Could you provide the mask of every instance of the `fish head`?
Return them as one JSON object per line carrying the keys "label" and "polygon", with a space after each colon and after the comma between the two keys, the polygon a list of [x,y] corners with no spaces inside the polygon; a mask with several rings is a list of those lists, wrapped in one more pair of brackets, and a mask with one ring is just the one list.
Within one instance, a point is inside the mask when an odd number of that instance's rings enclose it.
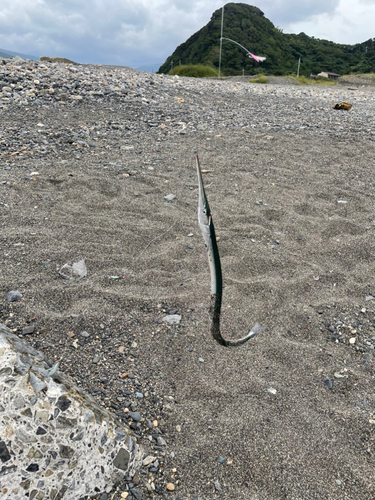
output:
{"label": "fish head", "polygon": [[205,191],[203,182],[202,173],[200,167],[198,155],[195,155],[196,159],[198,180],[199,195],[198,204],[198,222],[200,226],[210,226],[212,216]]}

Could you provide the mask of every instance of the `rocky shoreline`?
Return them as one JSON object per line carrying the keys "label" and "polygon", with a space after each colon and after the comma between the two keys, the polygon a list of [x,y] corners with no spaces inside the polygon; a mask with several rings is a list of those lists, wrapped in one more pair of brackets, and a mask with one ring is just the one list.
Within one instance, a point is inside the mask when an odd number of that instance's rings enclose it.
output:
{"label": "rocky shoreline", "polygon": [[[310,133],[339,136],[343,129],[352,138],[374,137],[375,122],[370,108],[374,100],[373,92],[364,92],[357,88],[282,85],[244,84],[243,78],[226,80],[201,80],[138,72],[129,68],[125,68],[28,61],[16,60],[3,60],[0,69],[0,105],[9,110],[43,106],[60,106],[75,107],[81,104],[110,103],[127,106],[128,110],[137,114],[138,121],[130,119],[128,123],[111,123],[108,128],[123,131],[125,135],[145,133],[161,137],[176,133],[184,134],[216,128],[237,128],[253,130],[257,128],[290,132],[308,129]],[[98,134],[84,129],[60,132],[69,134],[68,141],[81,133],[81,138],[76,137],[79,145],[85,148],[93,147],[90,138]],[[27,136],[20,140],[15,133],[10,139],[13,145],[6,145],[7,137],[2,138],[1,147],[9,153],[16,153],[16,147],[27,147]],[[353,106],[351,113],[322,113],[341,101],[351,102]],[[53,142],[53,138],[43,137],[44,141]],[[45,144],[41,149],[47,149],[53,145]],[[246,109],[247,105],[251,105],[250,114]]]}

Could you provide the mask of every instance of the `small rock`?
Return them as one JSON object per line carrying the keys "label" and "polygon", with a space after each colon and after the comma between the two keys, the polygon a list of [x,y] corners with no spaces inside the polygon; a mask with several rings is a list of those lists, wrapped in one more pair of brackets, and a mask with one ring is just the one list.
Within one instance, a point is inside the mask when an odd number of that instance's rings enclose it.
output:
{"label": "small rock", "polygon": [[213,482],[215,489],[215,490],[220,492],[221,490],[222,492],[221,484],[220,486],[219,480],[218,482],[217,480]]}
{"label": "small rock", "polygon": [[34,333],[35,327],[33,325],[29,325],[31,326],[24,327],[22,331],[22,334],[25,335]]}
{"label": "small rock", "polygon": [[175,489],[175,487],[173,483],[167,483],[166,487],[168,491],[174,491]]}
{"label": "small rock", "polygon": [[278,393],[277,392],[277,390],[271,387],[272,388],[269,388],[267,389],[269,393],[274,394]]}
{"label": "small rock", "polygon": [[164,441],[163,437],[159,436],[157,438],[157,444],[160,446],[166,446],[167,444],[165,440]]}
{"label": "small rock", "polygon": [[328,376],[326,378],[325,376],[324,383],[328,389],[332,389],[333,384],[332,383],[332,382]]}
{"label": "small rock", "polygon": [[147,456],[144,460],[143,458],[143,466],[146,466],[154,462],[155,459],[156,458],[151,455]]}
{"label": "small rock", "polygon": [[177,314],[170,314],[172,315],[167,315],[163,317],[163,321],[164,321],[171,325],[175,325],[179,324],[181,320],[181,316]]}
{"label": "small rock", "polygon": [[221,456],[219,456],[217,460],[218,463],[223,464],[225,463],[225,458]]}
{"label": "small rock", "polygon": [[349,339],[349,343],[352,344],[352,345],[356,343],[356,337],[353,337]]}
{"label": "small rock", "polygon": [[82,331],[81,334],[81,336],[86,338],[90,336],[90,334],[86,331]]}
{"label": "small rock", "polygon": [[47,387],[47,384],[38,377],[31,372],[30,373],[30,383],[33,388],[35,392],[35,393],[39,393],[39,392]]}
{"label": "small rock", "polygon": [[141,416],[139,412],[129,412],[129,416],[135,421],[137,422],[141,420]]}
{"label": "small rock", "polygon": [[17,301],[21,300],[22,296],[22,294],[18,291],[9,291],[6,296],[6,300],[9,302]]}
{"label": "small rock", "polygon": [[176,197],[177,196],[173,194],[169,194],[163,198],[166,199],[164,200],[170,201],[174,200]]}

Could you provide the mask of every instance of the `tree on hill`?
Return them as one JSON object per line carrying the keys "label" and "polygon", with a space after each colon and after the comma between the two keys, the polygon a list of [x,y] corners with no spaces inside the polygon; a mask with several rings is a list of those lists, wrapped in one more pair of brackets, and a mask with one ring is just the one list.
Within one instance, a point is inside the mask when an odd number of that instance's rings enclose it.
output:
{"label": "tree on hill", "polygon": [[[241,3],[227,3],[224,8],[224,27],[223,36],[231,39],[242,45],[255,54],[264,56],[268,59],[259,65],[256,61],[246,56],[246,52],[236,45],[226,40],[222,44],[222,73],[228,75],[240,74],[244,68],[246,74],[254,74],[260,71],[265,74],[282,75],[296,73],[298,58],[301,58],[300,74],[306,76],[324,71],[345,74],[352,72],[375,72],[375,38],[361,44],[351,45],[337,44],[333,42],[310,37],[304,33],[296,34],[285,34],[270,21],[259,8]],[[210,22],[194,34],[185,42],[178,46],[173,53],[159,69],[158,73],[168,73],[172,65],[176,65],[180,60],[183,65],[194,64],[201,64],[218,68],[219,64],[219,49],[222,8],[213,13]]]}

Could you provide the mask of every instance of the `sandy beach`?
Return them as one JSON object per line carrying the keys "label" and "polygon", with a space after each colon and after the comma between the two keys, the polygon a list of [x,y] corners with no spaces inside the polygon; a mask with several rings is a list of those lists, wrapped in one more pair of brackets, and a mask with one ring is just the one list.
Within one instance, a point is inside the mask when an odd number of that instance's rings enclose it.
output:
{"label": "sandy beach", "polygon": [[[370,89],[263,86],[232,82],[193,82],[180,79],[169,95],[159,88],[161,77],[139,74],[139,80],[154,80],[140,96],[132,95],[58,100],[18,105],[4,101],[1,112],[0,229],[0,319],[19,335],[26,326],[34,325],[34,332],[24,337],[53,361],[63,355],[62,369],[133,429],[145,449],[158,463],[153,473],[146,466],[132,482],[116,485],[108,498],[120,499],[123,491],[131,498],[286,500],[372,500],[375,496],[374,450],[375,410],[374,377],[375,314],[374,249],[374,96]],[[244,336],[257,320],[266,330],[240,348],[230,349],[217,345],[209,333],[210,278],[207,257],[197,222],[197,183],[194,154],[199,153],[219,244],[224,282],[222,333],[227,340]],[[59,274],[62,266],[83,259],[88,269],[86,278],[68,280]],[[350,112],[331,109],[339,97],[354,104]],[[8,303],[4,297],[11,289],[22,292],[21,301]],[[182,316],[179,325],[169,325],[163,318],[170,313]],[[285,124],[265,120],[261,110],[285,120]],[[128,417],[128,411],[139,411],[143,418],[137,423]],[[222,109],[228,109],[225,126],[218,122]],[[147,93],[161,95],[155,105]],[[202,120],[193,121],[192,109]]]}

